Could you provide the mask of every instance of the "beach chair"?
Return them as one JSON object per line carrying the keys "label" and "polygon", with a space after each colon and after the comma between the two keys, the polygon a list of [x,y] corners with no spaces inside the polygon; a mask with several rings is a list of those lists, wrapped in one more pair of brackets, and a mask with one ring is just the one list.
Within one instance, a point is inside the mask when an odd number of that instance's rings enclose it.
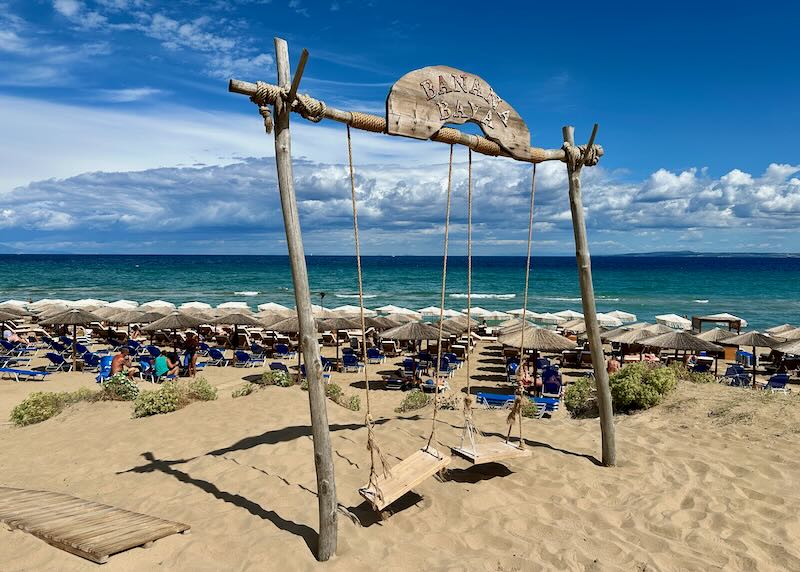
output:
{"label": "beach chair", "polygon": [[283,363],[281,362],[271,362],[269,365],[269,369],[272,371],[282,371],[288,373],[289,373],[288,367]]}
{"label": "beach chair", "polygon": [[209,353],[210,347],[206,342],[199,342],[198,347],[198,352],[201,356],[206,357],[208,357]]}
{"label": "beach chair", "polygon": [[372,347],[367,349],[367,363],[372,364],[379,364],[385,362],[385,357],[383,353],[376,348]]}
{"label": "beach chair", "polygon": [[91,352],[87,351],[82,354],[81,358],[84,364],[83,367],[83,371],[99,371],[100,365],[100,356]]}
{"label": "beach chair", "polygon": [[148,359],[141,359],[139,363],[140,365],[140,378],[144,380],[150,381],[152,383],[156,383],[156,378],[154,366],[152,361]]}
{"label": "beach chair", "polygon": [[31,362],[31,358],[27,357],[13,356],[0,356],[0,367],[20,368],[24,365],[26,366]]}
{"label": "beach chair", "polygon": [[449,360],[451,368],[452,370],[459,369],[464,363],[457,357],[455,353],[451,352],[448,352],[442,355]]}
{"label": "beach chair", "polygon": [[324,372],[329,372],[333,370],[333,363],[330,359],[321,356],[320,358],[322,366]]}
{"label": "beach chair", "polygon": [[227,366],[230,360],[225,357],[222,351],[216,348],[210,348],[208,353],[209,361],[205,362],[209,365],[218,366]]}
{"label": "beach chair", "polygon": [[290,350],[290,349],[286,343],[275,343],[273,357],[284,359],[290,359],[296,357],[296,352]]}
{"label": "beach chair", "polygon": [[725,373],[722,377],[722,380],[732,386],[745,387],[750,387],[750,376],[746,373],[741,365],[736,364],[728,366]]}
{"label": "beach chair", "polygon": [[769,379],[761,388],[765,390],[768,390],[772,393],[782,393],[786,394],[791,390],[786,387],[789,381],[789,375],[786,373],[772,375]]}
{"label": "beach chair", "polygon": [[536,359],[536,366],[537,370],[541,371],[545,368],[550,366],[551,364],[550,359],[541,357]]}
{"label": "beach chair", "polygon": [[509,383],[513,383],[519,367],[519,363],[516,361],[509,361],[506,366],[506,381]]}
{"label": "beach chair", "polygon": [[516,396],[512,394],[497,394],[478,392],[476,395],[476,403],[482,405],[488,409],[499,409],[497,408],[505,409],[510,408],[513,404]]}
{"label": "beach chair", "polygon": [[560,399],[552,397],[534,397],[530,399],[535,403],[539,405],[543,405],[546,412],[554,412],[558,410],[560,403]]}
{"label": "beach chair", "polygon": [[406,358],[403,363],[402,376],[404,380],[413,382],[416,376],[417,363],[411,358]]}
{"label": "beach chair", "polygon": [[57,353],[50,352],[46,353],[46,357],[50,362],[50,364],[45,366],[45,370],[51,372],[63,371],[67,372],[72,371],[72,363]]}
{"label": "beach chair", "polygon": [[381,343],[381,350],[385,355],[390,357],[394,357],[399,355],[399,349],[396,340],[383,340]]}
{"label": "beach chair", "polygon": [[710,371],[710,364],[701,362],[696,364],[689,368],[692,373],[706,373]]}
{"label": "beach chair", "polygon": [[234,365],[236,367],[255,367],[264,365],[264,358],[255,358],[247,352],[242,350],[237,350],[233,352],[235,360]]}
{"label": "beach chair", "polygon": [[322,346],[336,347],[337,343],[336,339],[331,332],[322,332]]}
{"label": "beach chair", "polygon": [[102,356],[100,362],[100,366],[98,374],[95,379],[96,379],[97,383],[100,383],[111,376],[111,367],[113,359],[113,356]]}
{"label": "beach chair", "polygon": [[50,372],[38,370],[27,370],[14,368],[2,367],[0,369],[0,373],[6,377],[12,377],[15,382],[28,381],[45,381],[46,376],[50,375]]}
{"label": "beach chair", "polygon": [[438,372],[438,376],[449,377],[453,376],[453,371],[454,369],[450,362],[448,358],[442,355],[439,365]]}
{"label": "beach chair", "polygon": [[250,348],[253,357],[258,359],[262,359],[266,357],[266,349],[258,343],[252,342]]}
{"label": "beach chair", "polygon": [[156,358],[160,356],[162,352],[159,348],[153,345],[148,345],[144,347],[144,349],[152,358]]}
{"label": "beach chair", "polygon": [[542,397],[549,397],[557,399],[561,398],[563,394],[563,386],[561,374],[559,372],[554,366],[547,366],[542,372]]}
{"label": "beach chair", "polygon": [[411,387],[411,383],[406,380],[401,378],[396,378],[388,377],[384,379],[386,386],[384,387],[388,390],[400,390],[404,391]]}
{"label": "beach chair", "polygon": [[357,360],[359,359],[354,354],[350,353],[351,354],[343,354],[342,359],[343,368],[345,372],[357,372],[361,370],[365,365]]}

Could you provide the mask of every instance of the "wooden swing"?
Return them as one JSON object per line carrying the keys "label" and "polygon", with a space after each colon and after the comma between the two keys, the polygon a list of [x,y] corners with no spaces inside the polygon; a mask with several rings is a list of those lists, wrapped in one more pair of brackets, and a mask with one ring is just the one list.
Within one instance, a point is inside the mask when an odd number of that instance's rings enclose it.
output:
{"label": "wooden swing", "polygon": [[[368,484],[359,489],[359,494],[371,504],[374,510],[381,511],[425,480],[445,468],[450,462],[450,457],[441,453],[431,445],[436,421],[437,399],[434,400],[434,428],[426,446],[390,468],[377,443],[374,433],[374,423],[371,413],[369,381],[366,367],[363,367],[366,398],[366,407],[365,426],[367,430],[367,448],[370,452],[370,470]],[[361,326],[362,332],[366,332],[363,295],[363,284],[358,225],[357,206],[350,126],[347,125],[347,141],[353,220]],[[451,144],[450,161],[448,180],[447,218],[449,220],[451,182],[452,178],[452,146]],[[367,364],[366,339],[361,345],[363,363]],[[381,466],[380,475],[376,470],[376,456]],[[445,234],[445,261],[446,259],[447,239]],[[441,348],[441,324],[438,339]]]}
{"label": "wooden swing", "polygon": [[[507,460],[530,456],[530,451],[524,448],[524,442],[522,438],[522,425],[521,406],[517,407],[517,401],[521,402],[521,388],[519,388],[514,408],[509,416],[509,425],[513,424],[514,418],[519,417],[519,444],[511,443],[508,437],[504,440],[491,442],[479,441],[481,433],[475,426],[472,413],[471,376],[471,351],[466,352],[467,382],[463,408],[464,422],[460,446],[451,448],[452,452],[467,459],[474,465]],[[472,149],[468,153],[468,229],[467,244],[468,262],[467,285],[467,337],[471,345],[472,246]],[[523,311],[523,333],[525,326],[525,314],[527,306],[531,252],[534,197],[535,187],[536,166],[534,163],[533,169],[527,245],[527,257]]]}

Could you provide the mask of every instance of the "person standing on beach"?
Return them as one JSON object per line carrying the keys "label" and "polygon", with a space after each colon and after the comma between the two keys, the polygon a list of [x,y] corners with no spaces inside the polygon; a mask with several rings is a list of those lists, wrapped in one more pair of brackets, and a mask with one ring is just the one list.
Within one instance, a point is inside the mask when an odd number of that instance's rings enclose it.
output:
{"label": "person standing on beach", "polygon": [[197,353],[199,346],[199,342],[194,332],[188,332],[186,336],[186,340],[184,344],[184,348],[186,352],[187,367],[189,376],[194,377],[196,376],[196,367]]}

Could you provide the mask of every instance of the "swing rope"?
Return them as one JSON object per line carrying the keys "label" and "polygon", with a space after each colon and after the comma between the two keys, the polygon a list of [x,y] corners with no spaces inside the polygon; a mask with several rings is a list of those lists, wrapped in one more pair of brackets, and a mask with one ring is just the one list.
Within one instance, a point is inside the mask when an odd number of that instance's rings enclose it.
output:
{"label": "swing rope", "polygon": [[450,145],[447,190],[447,195],[444,234],[444,248],[442,272],[442,281],[438,330],[437,353],[437,359],[435,364],[436,380],[434,384],[434,406],[432,418],[432,429],[426,447],[428,449],[435,437],[437,418],[439,397],[439,374],[441,366],[444,311],[444,307],[446,290],[447,267],[449,232],[449,226],[451,206],[452,175],[453,161],[453,144]]}
{"label": "swing rope", "polygon": [[[360,320],[362,335],[362,363],[367,364],[366,353],[366,324],[364,310],[362,270],[358,224],[357,206],[350,125],[347,125],[347,142],[352,205],[355,249],[357,267],[358,291],[360,310]],[[383,495],[377,483],[376,456],[379,461],[383,475],[388,477],[389,473],[387,461],[378,444],[374,432],[374,421],[371,414],[369,383],[366,364],[363,368],[366,394],[366,405],[365,426],[367,430],[367,448],[370,453],[370,469],[368,487],[373,489],[376,493],[376,497],[373,501],[373,506],[377,506],[375,502],[383,500]]]}
{"label": "swing rope", "polygon": [[463,406],[464,422],[464,429],[462,433],[462,448],[464,444],[464,437],[468,436],[473,447],[475,450],[475,441],[474,437],[477,432],[472,413],[473,400],[471,394],[471,345],[472,341],[471,334],[471,304],[472,282],[472,150],[468,149],[468,181],[467,204],[467,217],[468,221],[467,242],[468,266],[467,271],[467,340],[466,363],[466,393]]}
{"label": "swing rope", "polygon": [[[536,164],[533,164],[530,202],[527,249],[525,280],[522,313],[521,317],[522,321],[520,351],[520,363],[519,368],[522,368],[524,355],[526,318],[529,290],[533,225],[534,203],[536,176]],[[507,419],[508,427],[509,425],[506,441],[508,443],[515,419],[519,421],[519,447],[524,449],[524,444],[522,430],[522,408],[525,397],[523,384],[521,376],[518,376],[518,383],[514,403]]]}

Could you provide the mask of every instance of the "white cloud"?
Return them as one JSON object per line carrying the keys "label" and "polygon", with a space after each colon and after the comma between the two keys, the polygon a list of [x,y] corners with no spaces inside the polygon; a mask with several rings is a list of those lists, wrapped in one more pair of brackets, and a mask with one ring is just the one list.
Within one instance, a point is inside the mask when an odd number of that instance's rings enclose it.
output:
{"label": "white cloud", "polygon": [[82,3],[75,0],[53,0],[53,6],[56,11],[62,15],[68,17],[75,17],[84,7]]}
{"label": "white cloud", "polygon": [[159,89],[147,87],[142,87],[138,88],[110,89],[99,90],[98,94],[100,99],[117,103],[125,103],[139,101],[163,93],[163,91]]}

